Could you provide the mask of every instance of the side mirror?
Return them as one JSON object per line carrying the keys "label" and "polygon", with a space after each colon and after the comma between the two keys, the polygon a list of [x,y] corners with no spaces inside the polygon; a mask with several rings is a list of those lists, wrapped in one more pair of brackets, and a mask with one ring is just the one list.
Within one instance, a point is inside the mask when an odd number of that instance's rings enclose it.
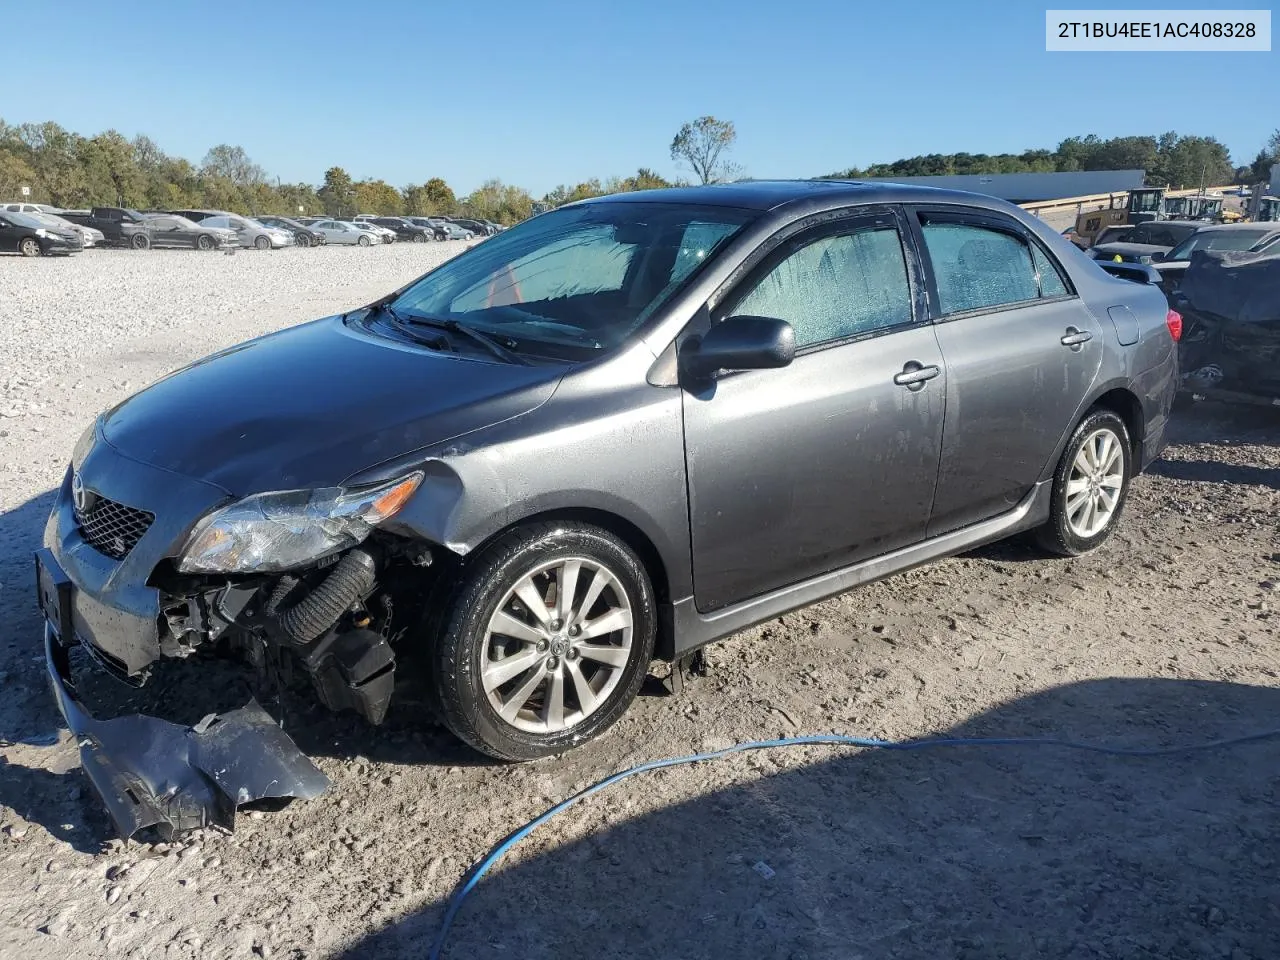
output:
{"label": "side mirror", "polygon": [[1160,262],[1164,260],[1166,255],[1161,252],[1156,252],[1151,255],[1151,262]]}
{"label": "side mirror", "polygon": [[737,370],[778,368],[789,365],[795,357],[795,336],[793,327],[784,320],[758,316],[732,316],[716,324],[703,338],[687,340],[681,352],[681,367],[686,374],[697,379],[710,378],[720,369]]}

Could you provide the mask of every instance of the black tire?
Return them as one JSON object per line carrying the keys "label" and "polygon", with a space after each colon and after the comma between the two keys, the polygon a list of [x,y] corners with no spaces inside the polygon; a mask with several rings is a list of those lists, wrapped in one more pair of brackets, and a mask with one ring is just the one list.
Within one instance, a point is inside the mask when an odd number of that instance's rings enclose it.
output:
{"label": "black tire", "polygon": [[136,233],[130,239],[130,245],[132,249],[139,250],[143,250],[147,249],[151,246],[150,237],[143,233]]}
{"label": "black tire", "polygon": [[209,235],[204,234],[197,236],[195,244],[196,249],[203,251],[209,251],[215,248],[215,241]]}
{"label": "black tire", "polygon": [[[655,600],[648,574],[633,550],[603,529],[579,523],[544,523],[514,530],[494,542],[467,563],[440,614],[437,639],[432,652],[432,688],[443,723],[459,738],[481,752],[504,761],[526,761],[557,754],[592,739],[617,721],[630,705],[645,678],[653,654],[657,625]],[[551,560],[580,557],[607,569],[618,588],[624,591],[632,616],[631,648],[614,687],[595,708],[573,725],[552,734],[524,731],[500,717],[484,689],[480,672],[485,658],[490,618],[519,581]],[[533,674],[517,674],[511,681],[517,684]],[[542,670],[541,662],[530,670]]]}
{"label": "black tire", "polygon": [[254,247],[258,250],[262,251],[270,249],[271,245],[270,239],[264,236],[257,236],[254,241]]}
{"label": "black tire", "polygon": [[358,245],[365,247],[369,247],[371,245],[371,241],[368,235],[361,235],[357,241]]}
{"label": "black tire", "polygon": [[21,255],[25,257],[39,257],[43,252],[37,239],[33,237],[24,237],[19,241],[18,248]]}
{"label": "black tire", "polygon": [[426,241],[426,236],[421,233],[413,233],[412,236],[412,242],[417,243],[421,243]]}
{"label": "black tire", "polygon": [[295,234],[295,242],[298,247],[310,247],[312,244],[312,239],[309,234],[299,232]]}
{"label": "black tire", "polygon": [[[1133,448],[1125,422],[1111,410],[1095,409],[1085,416],[1072,435],[1063,453],[1053,478],[1052,500],[1049,520],[1036,531],[1036,540],[1043,549],[1054,555],[1069,557],[1079,556],[1094,550],[1108,539],[1122,516],[1133,473]],[[1114,506],[1104,524],[1095,531],[1081,531],[1070,515],[1068,486],[1072,481],[1077,458],[1085,447],[1105,432],[1109,432],[1117,443],[1121,472]],[[1092,488],[1086,488],[1085,496],[1092,496]]]}

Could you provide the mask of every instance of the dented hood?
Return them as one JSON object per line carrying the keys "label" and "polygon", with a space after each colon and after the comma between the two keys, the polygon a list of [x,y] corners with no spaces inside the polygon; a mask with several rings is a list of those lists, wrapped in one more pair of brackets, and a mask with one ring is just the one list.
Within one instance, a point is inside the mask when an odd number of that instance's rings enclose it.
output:
{"label": "dented hood", "polygon": [[377,336],[332,317],[288,329],[241,344],[180,369],[107,412],[102,435],[118,452],[147,464],[212,483],[237,496],[271,490],[333,485],[369,466],[526,413],[549,398],[565,369],[561,366],[523,366],[460,356]]}

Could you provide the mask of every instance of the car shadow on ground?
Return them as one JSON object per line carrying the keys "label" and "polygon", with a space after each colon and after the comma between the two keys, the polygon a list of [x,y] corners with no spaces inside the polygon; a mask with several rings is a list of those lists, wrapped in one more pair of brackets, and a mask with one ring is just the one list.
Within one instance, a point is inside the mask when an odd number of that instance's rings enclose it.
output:
{"label": "car shadow on ground", "polygon": [[1227,464],[1217,461],[1194,461],[1161,459],[1148,468],[1151,474],[1171,479],[1199,482],[1222,483],[1251,486],[1264,486],[1280,490],[1280,468],[1261,467],[1250,465]]}
{"label": "car shadow on ground", "polygon": [[[624,801],[662,795],[664,772],[643,774],[560,815],[572,839],[546,847],[537,833],[482,881],[462,907],[443,957],[750,958],[975,958],[1198,957],[1265,958],[1280,953],[1280,876],[1276,838],[1280,737],[1244,745],[1160,758],[1124,758],[1045,747],[962,747],[903,752],[815,753],[807,762],[794,751],[757,753],[737,760],[738,783],[626,820]],[[1280,726],[1280,690],[1232,683],[1150,679],[1103,679],[1067,685],[1006,704],[944,733],[957,736],[1050,736],[1141,747],[1194,743]],[[446,905],[439,899],[348,948],[340,960],[427,956]]]}

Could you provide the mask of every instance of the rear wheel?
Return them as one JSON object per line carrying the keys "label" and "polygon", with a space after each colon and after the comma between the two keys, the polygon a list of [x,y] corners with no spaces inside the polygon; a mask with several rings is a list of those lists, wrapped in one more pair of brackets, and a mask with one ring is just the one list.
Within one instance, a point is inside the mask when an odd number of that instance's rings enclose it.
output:
{"label": "rear wheel", "polygon": [[443,627],[434,652],[434,690],[444,722],[456,735],[475,748],[498,759],[524,761],[559,753],[599,735],[623,714],[638,691],[652,657],[656,631],[655,601],[647,573],[633,551],[606,531],[579,523],[533,525],[502,537],[468,565],[444,613]]}
{"label": "rear wheel", "polygon": [[197,237],[195,246],[198,250],[205,251],[213,250],[215,244],[213,238],[207,235],[201,235]]}
{"label": "rear wheel", "polygon": [[270,239],[264,236],[259,236],[255,238],[254,243],[255,248],[259,250],[268,250],[271,245]]}
{"label": "rear wheel", "polygon": [[132,236],[130,240],[130,246],[136,250],[143,250],[150,248],[150,239],[146,234],[138,233]]}
{"label": "rear wheel", "polygon": [[1067,444],[1054,476],[1050,519],[1037,532],[1037,540],[1044,549],[1061,556],[1078,556],[1096,549],[1110,536],[1123,511],[1132,473],[1132,448],[1125,422],[1110,410],[1096,410],[1084,418]]}
{"label": "rear wheel", "polygon": [[41,255],[41,249],[37,240],[32,237],[24,237],[19,244],[19,251],[23,257],[37,257]]}

